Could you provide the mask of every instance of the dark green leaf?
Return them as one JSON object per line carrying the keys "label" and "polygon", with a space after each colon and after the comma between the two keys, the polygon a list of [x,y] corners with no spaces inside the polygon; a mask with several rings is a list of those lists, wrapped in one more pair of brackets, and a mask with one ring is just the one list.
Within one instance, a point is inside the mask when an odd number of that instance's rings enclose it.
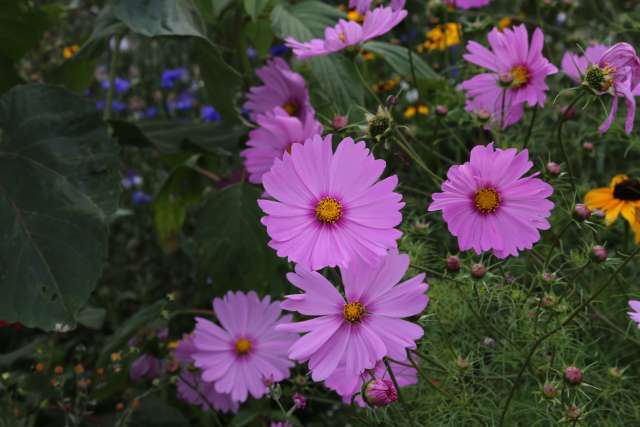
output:
{"label": "dark green leaf", "polygon": [[333,6],[317,1],[313,0],[303,2],[293,6],[282,4],[275,7],[271,15],[272,23],[275,33],[282,38],[289,36],[293,37],[300,41],[307,41],[314,37],[322,37],[326,27],[335,25],[340,18],[347,18],[345,14]]}
{"label": "dark green leaf", "polygon": [[256,50],[259,57],[263,58],[267,56],[273,40],[273,34],[270,22],[267,18],[261,18],[256,21],[249,23],[246,28],[245,32],[251,44]]}
{"label": "dark green leaf", "polygon": [[386,42],[371,41],[363,45],[364,50],[374,53],[380,56],[393,68],[395,72],[404,77],[412,78],[413,74],[411,68],[411,57],[413,60],[413,70],[418,80],[427,79],[435,79],[439,81],[440,77],[421,57],[413,52],[410,58],[409,54],[410,50],[403,46],[394,45]]}
{"label": "dark green leaf", "polygon": [[265,230],[259,221],[262,214],[257,204],[257,199],[260,195],[260,189],[241,183],[229,187],[210,196],[200,213],[195,237],[198,248],[201,268],[213,278],[217,292],[222,293],[229,289],[256,289],[267,290],[276,294],[282,290],[284,272],[287,266],[267,244],[268,238]]}
{"label": "dark green leaf", "polygon": [[32,10],[28,10],[21,1],[3,1],[0,10],[0,53],[14,61],[18,60],[27,52],[37,46],[44,32],[48,27],[50,23],[48,15],[42,11]]}
{"label": "dark green leaf", "polygon": [[41,336],[34,339],[34,340],[20,348],[9,353],[0,354],[0,367],[6,367],[11,366],[15,362],[23,358],[35,358],[37,348],[41,345],[46,341],[46,336]]}
{"label": "dark green leaf", "polygon": [[21,79],[18,75],[14,63],[9,58],[2,54],[0,54],[0,94],[2,94],[14,86],[21,83]]}
{"label": "dark green leaf", "polygon": [[166,400],[152,395],[142,400],[139,408],[133,412],[129,425],[139,427],[188,427],[191,425],[189,422],[179,410],[167,404]]}
{"label": "dark green leaf", "polygon": [[243,0],[245,12],[255,21],[260,15],[268,4],[270,0]]}
{"label": "dark green leaf", "polygon": [[77,319],[78,323],[87,328],[96,330],[100,330],[104,323],[106,316],[106,310],[102,308],[90,306],[86,306],[86,307],[82,309],[78,315]]}
{"label": "dark green leaf", "polygon": [[133,32],[149,37],[164,36],[189,36],[207,39],[201,18],[197,10],[190,0],[115,0],[113,4],[113,12],[116,18],[125,24]]}
{"label": "dark green leaf", "polygon": [[87,88],[90,84],[94,77],[96,61],[90,58],[76,56],[66,61],[56,68],[50,71],[46,76],[46,81],[51,84],[58,84],[63,86],[72,91],[79,92]]}
{"label": "dark green leaf", "polygon": [[89,38],[83,46],[76,56],[76,58],[94,58],[98,56],[106,45],[108,39],[115,34],[120,34],[126,31],[126,25],[117,18],[111,5],[107,5],[100,13],[97,17],[93,31]]}
{"label": "dark green leaf", "polygon": [[75,326],[78,312],[84,305],[99,279],[107,254],[108,217],[116,211],[120,193],[117,147],[110,139],[105,125],[91,103],[60,88],[37,85],[16,87],[0,99],[0,125],[4,138],[0,146],[0,287],[4,290],[0,302],[0,317],[12,322],[19,321],[29,327],[65,330]]}
{"label": "dark green leaf", "polygon": [[186,217],[187,209],[201,200],[206,185],[210,183],[195,169],[198,156],[194,156],[183,164],[176,167],[167,178],[154,199],[154,220],[159,242],[165,252],[172,253],[177,247],[178,236],[182,229]]}

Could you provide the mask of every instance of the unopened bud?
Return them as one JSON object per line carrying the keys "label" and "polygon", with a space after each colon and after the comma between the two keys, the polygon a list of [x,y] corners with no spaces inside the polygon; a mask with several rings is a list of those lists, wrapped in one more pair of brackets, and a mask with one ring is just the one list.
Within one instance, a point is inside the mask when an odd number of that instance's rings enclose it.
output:
{"label": "unopened bud", "polygon": [[608,257],[608,253],[607,249],[603,246],[599,245],[597,245],[592,248],[592,256],[595,261],[602,262],[606,261]]}
{"label": "unopened bud", "polygon": [[436,114],[441,117],[445,117],[447,116],[449,111],[447,107],[444,105],[437,105],[436,108]]}
{"label": "unopened bud", "polygon": [[346,127],[348,124],[348,120],[346,116],[338,115],[332,119],[332,127],[337,130]]}
{"label": "unopened bud", "polygon": [[586,205],[582,204],[576,204],[576,205],[574,209],[574,218],[579,221],[585,221],[591,216],[592,212]]}
{"label": "unopened bud", "polygon": [[448,271],[453,273],[458,272],[461,268],[461,262],[459,257],[454,255],[452,255],[447,258],[446,262],[446,266]]}
{"label": "unopened bud", "polygon": [[564,379],[567,384],[576,386],[581,384],[583,379],[583,375],[581,370],[577,367],[573,366],[570,366],[565,369],[564,374]]}
{"label": "unopened bud", "polygon": [[477,263],[472,266],[471,270],[471,274],[474,278],[479,279],[483,278],[484,277],[486,273],[486,269],[484,265],[480,263]]}
{"label": "unopened bud", "polygon": [[558,163],[554,162],[551,162],[547,163],[546,168],[549,174],[555,176],[556,176],[560,175],[561,171],[561,167]]}
{"label": "unopened bud", "polygon": [[547,398],[552,399],[556,397],[558,393],[557,387],[552,383],[545,383],[543,387],[543,395]]}
{"label": "unopened bud", "polygon": [[368,405],[375,407],[385,406],[394,402],[397,400],[397,391],[394,385],[390,380],[384,379],[375,379],[368,382],[364,387],[363,398]]}
{"label": "unopened bud", "polygon": [[582,412],[580,408],[575,405],[570,405],[567,409],[566,416],[569,421],[575,421],[579,420],[579,419],[582,414]]}
{"label": "unopened bud", "polygon": [[299,393],[294,393],[292,397],[292,399],[297,410],[298,409],[302,409],[306,408],[307,400],[304,395],[303,395]]}

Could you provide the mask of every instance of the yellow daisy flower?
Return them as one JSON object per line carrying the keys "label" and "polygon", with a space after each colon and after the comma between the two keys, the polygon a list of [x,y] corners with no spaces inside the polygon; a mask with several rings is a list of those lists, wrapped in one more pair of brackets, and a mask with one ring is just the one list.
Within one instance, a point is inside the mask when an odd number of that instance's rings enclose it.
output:
{"label": "yellow daisy flower", "polygon": [[607,224],[611,224],[616,221],[620,214],[635,228],[640,229],[640,222],[638,216],[637,208],[640,208],[640,181],[636,179],[632,179],[625,175],[616,175],[612,180],[609,187],[595,189],[588,192],[585,197],[584,201],[588,208],[593,210],[597,209],[605,212],[605,219]]}
{"label": "yellow daisy flower", "polygon": [[403,114],[406,119],[410,119],[414,117],[415,116],[417,111],[415,107],[414,106],[410,106],[406,108]]}
{"label": "yellow daisy flower", "polygon": [[430,51],[435,50],[444,50],[449,47],[460,44],[461,40],[461,26],[457,23],[449,23],[437,26],[428,32],[427,31],[426,40],[423,47]]}

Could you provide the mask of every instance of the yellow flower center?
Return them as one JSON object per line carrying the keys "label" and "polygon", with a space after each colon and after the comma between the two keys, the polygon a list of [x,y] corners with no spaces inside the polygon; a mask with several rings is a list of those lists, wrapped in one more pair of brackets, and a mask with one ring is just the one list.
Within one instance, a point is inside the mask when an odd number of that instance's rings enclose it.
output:
{"label": "yellow flower center", "polygon": [[365,308],[361,303],[356,301],[357,302],[352,302],[345,304],[343,311],[344,318],[348,321],[352,323],[360,321],[365,312]]}
{"label": "yellow flower center", "polygon": [[298,112],[299,108],[296,102],[292,101],[288,101],[281,107],[291,116],[295,116]]}
{"label": "yellow flower center", "polygon": [[512,86],[515,88],[519,88],[525,85],[529,82],[530,78],[530,74],[528,68],[523,65],[517,65],[511,69],[510,73],[512,78]]}
{"label": "yellow flower center", "polygon": [[477,191],[474,196],[474,205],[478,211],[484,214],[494,213],[500,205],[501,201],[500,195],[495,189],[491,188],[484,188]]}
{"label": "yellow flower center", "polygon": [[347,18],[349,21],[353,21],[358,23],[362,23],[364,20],[364,16],[357,11],[358,10],[352,9],[354,10],[350,10],[347,14]]}
{"label": "yellow flower center", "polygon": [[340,202],[334,198],[330,197],[325,197],[320,200],[316,206],[315,211],[316,218],[321,222],[327,224],[332,224],[336,222],[341,218],[342,214],[342,206]]}
{"label": "yellow flower center", "polygon": [[235,345],[235,349],[238,355],[245,355],[251,350],[252,346],[251,341],[245,338],[241,338],[236,341]]}
{"label": "yellow flower center", "polygon": [[344,32],[340,32],[338,35],[338,38],[341,42],[346,43],[346,36]]}

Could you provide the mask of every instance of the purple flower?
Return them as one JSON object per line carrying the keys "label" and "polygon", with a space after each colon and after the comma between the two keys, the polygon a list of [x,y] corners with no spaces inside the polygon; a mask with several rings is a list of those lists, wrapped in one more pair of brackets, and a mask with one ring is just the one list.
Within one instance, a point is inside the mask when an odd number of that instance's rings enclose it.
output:
{"label": "purple flower", "polygon": [[240,153],[244,160],[245,167],[250,174],[249,181],[258,184],[262,182],[262,176],[271,169],[276,158],[281,159],[286,151],[290,153],[293,144],[302,143],[313,136],[321,134],[322,126],[313,115],[307,115],[304,122],[290,115],[280,107],[276,107],[272,112],[257,116],[256,121],[259,127],[249,133],[248,148]]}
{"label": "purple flower", "polygon": [[[363,385],[375,379],[386,381],[391,379],[386,367],[383,361],[378,361],[374,369],[366,371],[358,375],[348,375],[344,365],[340,366],[325,381],[326,386],[336,391],[342,398],[345,403],[351,403],[355,396],[355,402],[362,407],[366,406],[365,400],[359,394],[362,390]],[[409,361],[402,357],[400,365],[390,360],[389,365],[400,387],[417,384],[417,371],[412,367],[406,366]]]}
{"label": "purple flower", "polygon": [[191,109],[195,106],[196,100],[194,95],[189,91],[183,91],[174,99],[168,101],[169,110],[173,112],[178,111],[186,111]]}
{"label": "purple flower", "polygon": [[141,190],[139,190],[132,193],[132,203],[135,205],[143,205],[150,204],[153,200],[152,196]]}
{"label": "purple flower", "polygon": [[357,261],[373,264],[386,255],[387,249],[396,247],[396,240],[403,234],[395,228],[403,220],[400,210],[404,205],[401,194],[394,192],[398,182],[397,175],[378,181],[385,168],[385,162],[374,158],[363,142],[355,142],[350,138],[342,139],[334,153],[332,147],[332,138],[330,134],[324,140],[318,135],[302,144],[292,144],[291,154],[285,152],[284,159],[275,158],[273,167],[262,178],[265,190],[274,200],[258,200],[259,205],[266,214],[261,221],[266,227],[271,240],[269,244],[281,256],[312,270],[338,265],[343,267]]}
{"label": "purple flower", "polygon": [[486,6],[490,3],[491,0],[446,0],[446,3],[451,6],[454,6],[461,9],[465,9],[478,8]]}
{"label": "purple flower", "polygon": [[221,116],[220,114],[213,106],[209,105],[205,105],[201,107],[200,114],[202,120],[206,122],[220,122],[221,120]]}
{"label": "purple flower", "polygon": [[495,28],[489,33],[488,38],[492,51],[472,40],[467,45],[468,52],[463,56],[467,61],[490,70],[463,82],[460,86],[466,91],[467,101],[466,110],[472,112],[486,112],[491,114],[494,122],[501,123],[506,128],[522,119],[524,103],[531,107],[544,105],[548,88],[545,80],[547,76],[557,72],[557,68],[542,55],[544,36],[542,30],[537,28],[534,32],[529,46],[527,29],[523,24],[514,28],[501,31]]}
{"label": "purple flower", "polygon": [[362,25],[353,21],[348,21],[341,19],[335,27],[329,27],[325,29],[324,39],[315,39],[305,42],[300,42],[292,37],[287,37],[285,40],[287,46],[291,48],[298,59],[306,59],[311,57],[325,55],[339,51],[351,46],[355,46],[380,36],[388,32],[403,20],[407,15],[407,11],[403,9],[395,10],[391,7],[379,7],[375,9],[367,12]]}
{"label": "purple flower", "polygon": [[304,395],[303,395],[299,393],[294,393],[292,397],[293,402],[296,409],[303,409],[305,408],[307,404],[307,400]]}
{"label": "purple flower", "polygon": [[287,275],[289,281],[305,293],[287,296],[281,307],[313,318],[309,320],[279,325],[276,329],[291,332],[306,332],[307,334],[296,341],[289,350],[289,357],[302,363],[308,361],[314,381],[324,381],[343,364],[347,375],[358,375],[371,368],[386,355],[396,360],[403,360],[407,348],[416,348],[415,341],[424,335],[422,327],[402,319],[420,314],[428,304],[429,299],[427,295],[428,285],[423,283],[424,273],[400,283],[409,266],[409,257],[391,251],[376,268],[364,262],[354,262],[347,268],[340,268],[345,293],[345,297],[322,275],[298,265],[295,272]]}
{"label": "purple flower", "polygon": [[115,100],[113,100],[112,103],[112,110],[116,112],[122,112],[127,110],[127,104],[121,101]]}
{"label": "purple flower", "polygon": [[518,153],[516,149],[494,149],[493,143],[485,147],[480,145],[473,148],[469,162],[451,167],[442,186],[443,193],[433,193],[433,201],[427,209],[431,212],[441,210],[450,232],[458,238],[458,243],[461,250],[474,249],[477,254],[491,250],[498,258],[505,258],[510,255],[517,256],[520,250],[529,249],[540,239],[539,229],[546,230],[551,226],[547,220],[554,205],[548,198],[553,192],[553,188],[537,177],[538,173],[527,177],[522,177],[534,164],[528,160],[528,153],[526,149]]}
{"label": "purple flower", "polygon": [[577,55],[572,53],[565,53],[562,62],[562,68],[565,73],[576,82],[581,84],[591,90],[595,95],[600,96],[608,93],[613,96],[611,108],[608,116],[598,129],[600,133],[606,132],[610,127],[617,114],[620,96],[625,99],[627,110],[625,125],[625,131],[629,134],[633,129],[636,107],[635,96],[640,95],[640,60],[637,56],[634,48],[626,43],[618,43],[609,48],[603,45],[596,45],[587,49],[584,56]]}
{"label": "purple flower", "polygon": [[385,406],[394,402],[397,400],[397,391],[392,381],[388,379],[371,379],[364,387],[364,399],[370,406],[377,407]]}
{"label": "purple flower", "polygon": [[173,88],[178,81],[183,81],[188,79],[188,72],[186,68],[180,67],[181,68],[170,69],[164,70],[161,77],[161,82],[160,86],[164,89],[169,89]]}
{"label": "purple flower", "polygon": [[257,51],[256,49],[252,47],[248,47],[246,50],[247,57],[250,59],[254,59],[257,58]]}
{"label": "purple flower", "polygon": [[247,101],[243,107],[250,111],[252,120],[256,120],[258,115],[270,112],[276,107],[281,107],[290,115],[306,120],[308,115],[314,116],[315,112],[311,106],[305,82],[301,75],[291,70],[286,62],[280,58],[273,58],[266,65],[255,72],[264,84],[260,86],[251,87],[247,96]]}
{"label": "purple flower", "polygon": [[[129,80],[124,79],[116,77],[114,82],[115,90],[116,94],[121,94],[127,92],[131,85]],[[110,87],[110,81],[108,79],[101,81],[101,85],[104,90],[108,90]]]}
{"label": "purple flower", "polygon": [[150,354],[142,354],[131,364],[129,372],[130,378],[135,381],[145,378],[153,379],[158,378],[164,369],[162,360]]}
{"label": "purple flower", "polygon": [[282,56],[289,52],[290,49],[285,45],[283,44],[277,44],[270,48],[270,55],[274,57]]}
{"label": "purple flower", "polygon": [[627,314],[629,315],[630,319],[637,323],[639,328],[640,328],[640,301],[636,300],[629,300],[628,303],[632,311],[628,312]]}
{"label": "purple flower", "polygon": [[182,368],[176,384],[177,391],[179,398],[191,404],[200,406],[204,411],[208,411],[212,407],[216,410],[224,412],[237,412],[239,405],[237,402],[233,402],[229,394],[218,393],[215,389],[214,383],[208,382],[204,382],[201,377],[201,373],[192,366],[194,362],[192,356],[197,350],[193,342],[193,337],[187,334],[180,342],[174,353],[176,360],[180,363]]}
{"label": "purple flower", "polygon": [[151,107],[148,107],[145,113],[146,118],[151,119],[157,117],[158,111],[157,107],[153,106],[149,106]]}
{"label": "purple flower", "polygon": [[193,341],[197,350],[191,354],[196,366],[202,370],[202,381],[215,383],[215,390],[219,393],[230,394],[233,401],[242,402],[246,400],[249,393],[256,398],[261,397],[268,391],[263,379],[270,378],[274,381],[281,381],[289,376],[289,370],[293,364],[286,356],[287,350],[298,335],[277,330],[277,325],[291,321],[291,315],[281,317],[279,302],[271,302],[268,296],[261,300],[254,291],[247,294],[228,292],[223,299],[217,298],[213,301],[214,311],[221,327],[203,318],[197,318]]}
{"label": "purple flower", "polygon": [[137,174],[136,170],[130,169],[127,172],[126,177],[121,180],[121,185],[122,183],[123,188],[128,189],[141,186],[143,183],[143,178]]}

